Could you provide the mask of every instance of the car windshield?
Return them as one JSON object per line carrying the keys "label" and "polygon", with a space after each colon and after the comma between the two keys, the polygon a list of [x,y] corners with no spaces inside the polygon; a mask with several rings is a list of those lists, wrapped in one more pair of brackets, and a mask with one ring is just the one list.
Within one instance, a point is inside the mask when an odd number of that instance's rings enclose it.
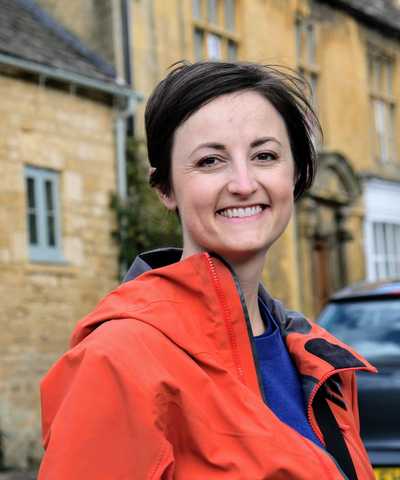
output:
{"label": "car windshield", "polygon": [[356,351],[371,361],[392,362],[400,363],[400,300],[392,299],[388,300],[372,300],[331,303],[324,309],[320,316],[319,323],[325,328],[346,343],[354,347]]}

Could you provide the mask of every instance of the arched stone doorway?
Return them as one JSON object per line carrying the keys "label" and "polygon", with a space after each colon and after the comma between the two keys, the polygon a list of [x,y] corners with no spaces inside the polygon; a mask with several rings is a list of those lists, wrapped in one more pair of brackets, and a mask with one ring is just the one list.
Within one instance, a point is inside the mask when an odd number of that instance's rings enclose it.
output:
{"label": "arched stone doorway", "polygon": [[317,314],[326,303],[331,294],[348,283],[348,275],[349,261],[346,249],[347,243],[352,241],[354,233],[348,227],[348,219],[351,215],[353,205],[361,193],[360,183],[350,164],[341,154],[334,152],[323,152],[319,158],[319,168],[315,182],[312,188],[298,204],[297,211],[300,275],[309,282],[300,282],[303,286],[302,298],[307,310]]}

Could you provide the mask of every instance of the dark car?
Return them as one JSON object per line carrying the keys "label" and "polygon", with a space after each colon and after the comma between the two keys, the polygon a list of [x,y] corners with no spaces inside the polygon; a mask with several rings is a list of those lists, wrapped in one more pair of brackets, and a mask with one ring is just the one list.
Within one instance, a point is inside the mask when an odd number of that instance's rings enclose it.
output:
{"label": "dark car", "polygon": [[377,478],[388,480],[400,479],[400,280],[383,282],[358,284],[347,288],[333,295],[317,320],[322,326],[356,350],[378,368],[378,374],[358,373],[359,404],[362,436],[372,463],[376,469]]}

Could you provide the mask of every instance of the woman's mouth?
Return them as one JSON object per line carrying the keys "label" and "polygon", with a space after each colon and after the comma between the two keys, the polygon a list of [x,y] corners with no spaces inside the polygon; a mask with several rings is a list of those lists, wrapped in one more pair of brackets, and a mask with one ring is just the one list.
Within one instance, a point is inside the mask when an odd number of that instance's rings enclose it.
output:
{"label": "woman's mouth", "polygon": [[242,218],[251,217],[256,215],[262,212],[266,207],[266,205],[258,204],[259,205],[254,205],[246,207],[230,207],[222,209],[217,211],[217,214],[227,218]]}

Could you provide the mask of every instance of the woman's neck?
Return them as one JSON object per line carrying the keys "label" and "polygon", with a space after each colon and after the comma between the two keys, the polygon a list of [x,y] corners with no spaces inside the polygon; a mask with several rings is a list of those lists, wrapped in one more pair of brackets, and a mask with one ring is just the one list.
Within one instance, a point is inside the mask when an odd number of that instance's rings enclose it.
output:
{"label": "woman's neck", "polygon": [[259,335],[265,332],[265,327],[260,312],[258,300],[258,292],[263,270],[265,258],[263,254],[261,258],[256,256],[250,260],[246,260],[246,262],[235,262],[231,264],[239,280],[245,299],[253,334],[254,335]]}

